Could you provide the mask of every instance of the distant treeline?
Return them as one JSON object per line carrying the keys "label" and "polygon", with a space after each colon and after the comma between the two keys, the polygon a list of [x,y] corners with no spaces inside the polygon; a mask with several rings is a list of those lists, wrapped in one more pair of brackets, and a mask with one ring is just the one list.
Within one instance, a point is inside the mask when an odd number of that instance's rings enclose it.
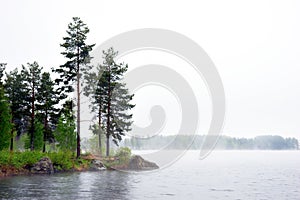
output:
{"label": "distant treeline", "polygon": [[[280,136],[275,135],[275,136],[266,135],[264,136],[258,136],[254,138],[237,138],[225,136],[220,136],[215,149],[238,150],[289,150],[299,150],[299,145],[298,140],[294,138],[284,138]],[[172,135],[170,136],[156,136],[151,138],[143,139],[135,138],[125,139],[122,145],[127,146],[133,149],[138,150],[142,150],[159,149],[163,148],[167,146],[168,149],[184,149],[192,142],[190,149],[195,150],[200,149],[203,142],[206,136],[198,135],[193,139],[194,136],[180,135]]]}

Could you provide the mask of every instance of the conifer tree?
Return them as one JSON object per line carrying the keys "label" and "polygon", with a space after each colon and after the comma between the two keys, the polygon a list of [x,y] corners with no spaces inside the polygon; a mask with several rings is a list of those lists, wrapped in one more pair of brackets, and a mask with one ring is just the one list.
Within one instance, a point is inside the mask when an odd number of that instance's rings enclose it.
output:
{"label": "conifer tree", "polygon": [[29,120],[26,114],[27,110],[25,104],[25,99],[27,99],[28,94],[25,88],[24,87],[22,75],[19,73],[17,68],[6,74],[6,78],[4,84],[5,94],[9,103],[11,115],[12,115],[12,121],[11,119],[12,124],[11,135],[10,150],[13,150],[14,142],[14,134],[16,131],[17,137],[21,136],[21,134],[25,133],[28,125],[28,120]]}
{"label": "conifer tree", "polygon": [[27,108],[30,120],[29,130],[30,142],[30,148],[33,152],[34,148],[34,144],[36,127],[36,115],[37,107],[36,109],[37,100],[37,96],[38,90],[40,86],[40,79],[42,67],[41,68],[37,62],[33,62],[32,64],[28,63],[27,68],[24,66],[22,66],[21,76],[22,75],[24,79],[23,83],[25,87],[24,90],[29,95],[23,97],[25,100],[25,105]]}
{"label": "conifer tree", "polygon": [[6,98],[4,94],[4,90],[2,81],[3,73],[5,68],[5,64],[0,64],[0,151],[4,149],[8,149],[9,145],[11,141],[11,136],[12,138],[11,131],[12,127],[11,120],[11,112],[10,112],[8,99]]}
{"label": "conifer tree", "polygon": [[66,49],[62,53],[68,61],[63,65],[59,66],[59,68],[52,70],[61,76],[56,80],[56,83],[61,85],[59,92],[64,94],[64,92],[69,93],[75,91],[74,83],[76,83],[76,93],[77,100],[76,104],[77,110],[77,157],[81,156],[80,155],[80,105],[81,83],[81,78],[82,74],[90,70],[91,66],[88,65],[91,59],[89,54],[95,44],[90,45],[86,44],[87,34],[90,32],[87,26],[79,17],[74,17],[72,22],[68,26],[67,32],[67,36],[63,38],[64,43],[60,45]]}
{"label": "conifer tree", "polygon": [[51,142],[55,142],[54,141],[53,131],[58,120],[58,113],[59,109],[57,108],[56,107],[59,102],[59,98],[54,88],[55,84],[52,80],[50,76],[50,73],[46,72],[44,72],[41,76],[40,82],[40,86],[37,91],[38,91],[37,96],[37,103],[36,107],[38,112],[37,113],[37,117],[39,120],[43,125],[43,152],[45,152],[45,148],[46,144],[47,141]]}
{"label": "conifer tree", "polygon": [[[121,82],[123,75],[127,70],[128,66],[123,63],[116,64],[115,59],[119,52],[115,52],[113,48],[109,48],[107,51],[103,51],[103,64],[97,68],[97,73],[90,73],[85,76],[86,80],[86,85],[84,94],[90,97],[92,106],[91,105],[92,111],[97,113],[98,121],[98,127],[105,132],[106,140],[106,156],[109,156],[110,144],[110,140],[112,137],[113,142],[117,145],[124,135],[126,131],[129,131],[132,123],[131,119],[132,115],[127,112],[135,106],[129,103],[134,96],[129,94],[125,84]],[[91,83],[96,80],[97,80],[96,85]],[[99,135],[99,140],[101,139],[101,135]]]}

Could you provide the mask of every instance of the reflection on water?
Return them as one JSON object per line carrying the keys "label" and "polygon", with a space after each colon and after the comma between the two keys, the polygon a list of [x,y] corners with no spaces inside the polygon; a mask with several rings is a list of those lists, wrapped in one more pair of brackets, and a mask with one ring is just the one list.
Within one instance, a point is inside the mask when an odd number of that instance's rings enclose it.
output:
{"label": "reflection on water", "polygon": [[130,178],[130,174],[114,171],[104,171],[100,173],[96,172],[68,173],[58,174],[47,176],[33,175],[35,176],[23,176],[0,179],[0,199],[65,199],[103,199],[108,197],[112,199],[129,199],[128,194],[129,194]]}
{"label": "reflection on water", "polygon": [[203,199],[207,200],[224,199],[275,199],[279,199],[300,200],[300,151],[287,151],[241,152],[237,151],[215,152],[205,160],[198,160],[198,152],[190,151],[183,159],[166,169],[153,172],[135,174],[115,171],[86,172],[78,173],[65,173],[46,176],[23,176],[0,179],[0,199],[20,199],[24,200],[41,199],[62,199],[66,200],[87,199],[180,199]]}

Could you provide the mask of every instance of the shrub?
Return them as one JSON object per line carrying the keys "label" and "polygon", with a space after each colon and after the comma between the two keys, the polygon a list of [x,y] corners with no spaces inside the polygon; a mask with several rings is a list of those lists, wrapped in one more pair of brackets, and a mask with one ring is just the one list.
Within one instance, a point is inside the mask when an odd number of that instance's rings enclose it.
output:
{"label": "shrub", "polygon": [[61,152],[56,152],[48,153],[48,155],[56,169],[60,170],[60,169],[64,170],[68,170],[72,168],[74,164],[74,156],[72,152],[68,151],[64,152],[60,151]]}
{"label": "shrub", "polygon": [[116,157],[120,157],[119,158],[120,163],[128,163],[131,156],[131,149],[127,147],[122,147],[118,149],[115,155]]}
{"label": "shrub", "polygon": [[31,166],[40,160],[44,155],[42,152],[36,151],[15,152],[3,151],[1,151],[0,154],[0,166],[11,166],[16,168],[19,169],[26,166]]}

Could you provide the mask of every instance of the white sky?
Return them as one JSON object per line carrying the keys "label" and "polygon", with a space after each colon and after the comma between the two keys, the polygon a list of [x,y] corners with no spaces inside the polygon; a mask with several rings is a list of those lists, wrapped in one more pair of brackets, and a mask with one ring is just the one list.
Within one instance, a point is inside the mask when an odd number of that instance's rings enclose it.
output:
{"label": "white sky", "polygon": [[[225,125],[223,133],[232,136],[241,136],[250,137],[263,134],[277,134],[300,138],[300,76],[300,3],[296,1],[265,1],[261,0],[253,1],[218,1],[214,0],[206,1],[184,1],[164,0],[140,1],[136,0],[126,1],[53,1],[29,1],[6,1],[2,0],[0,4],[1,11],[0,16],[1,31],[0,44],[0,62],[8,62],[9,70],[35,60],[46,69],[58,66],[66,61],[60,53],[63,49],[59,46],[65,33],[68,24],[73,16],[79,16],[89,27],[91,31],[87,39],[93,43],[100,44],[111,37],[123,32],[140,28],[160,28],[169,29],[183,34],[195,41],[207,52],[214,62],[222,78],[225,89],[227,104],[227,109]],[[209,119],[209,101],[199,95],[199,108],[203,110],[204,115]],[[133,65],[140,63],[139,56],[130,55],[125,61]],[[210,120],[204,120],[203,128],[199,127],[199,132],[205,131]],[[144,101],[138,100],[145,92],[140,91],[137,95],[136,103]],[[170,117],[171,126],[178,127],[176,120]],[[137,110],[137,121],[144,117]],[[161,92],[162,97],[166,99],[167,92]],[[142,119],[140,124],[146,123]],[[155,60],[155,63],[163,61]],[[175,113],[180,111],[173,109]]]}

